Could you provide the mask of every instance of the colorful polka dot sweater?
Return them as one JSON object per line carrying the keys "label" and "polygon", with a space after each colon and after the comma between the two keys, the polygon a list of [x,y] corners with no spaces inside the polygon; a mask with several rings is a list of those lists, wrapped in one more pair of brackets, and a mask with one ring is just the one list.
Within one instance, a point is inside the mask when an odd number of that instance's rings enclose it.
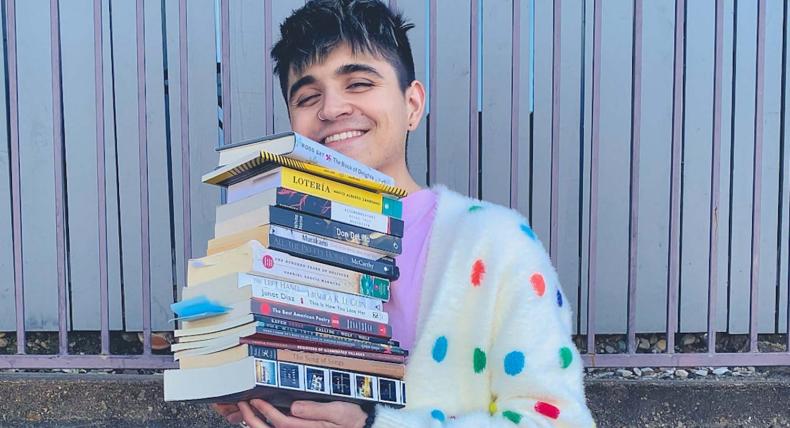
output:
{"label": "colorful polka dot sweater", "polygon": [[407,407],[401,410],[378,406],[373,428],[406,427],[591,427],[595,424],[585,402],[582,361],[571,340],[571,311],[560,288],[557,275],[544,248],[524,218],[514,210],[470,199],[437,186],[438,202],[425,269],[415,345],[411,352],[407,368]]}

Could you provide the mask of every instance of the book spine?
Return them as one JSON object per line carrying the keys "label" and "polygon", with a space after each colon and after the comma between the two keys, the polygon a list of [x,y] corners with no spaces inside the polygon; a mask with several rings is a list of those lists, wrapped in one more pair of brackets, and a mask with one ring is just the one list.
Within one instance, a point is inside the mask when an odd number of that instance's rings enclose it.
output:
{"label": "book spine", "polygon": [[277,187],[276,192],[276,204],[282,207],[302,212],[324,218],[396,236],[403,237],[404,221],[392,217],[357,208],[344,204],[282,187]]}
{"label": "book spine", "polygon": [[259,247],[253,255],[253,260],[251,272],[257,274],[340,292],[353,293],[387,301],[390,295],[390,280],[328,265],[304,259],[281,252]]}
{"label": "book spine", "polygon": [[402,364],[382,362],[353,358],[307,352],[302,352],[255,345],[248,345],[248,354],[252,357],[295,363],[307,365],[368,373],[398,379],[402,379],[405,375],[405,366]]}
{"label": "book spine", "polygon": [[312,343],[317,345],[344,348],[372,352],[378,352],[399,355],[408,355],[404,350],[386,345],[369,343],[340,337],[311,332],[307,332],[278,325],[272,325],[258,322],[256,337],[268,338],[279,340],[293,341],[301,343]]}
{"label": "book spine", "polygon": [[359,257],[342,253],[292,240],[282,238],[278,236],[270,235],[269,240],[269,248],[307,259],[336,266],[342,268],[353,270],[359,272],[382,277],[392,280],[396,280],[399,276],[399,271],[397,267],[391,264]]}
{"label": "book spine", "polygon": [[298,170],[282,167],[280,184],[283,187],[339,202],[374,212],[400,218],[400,215],[392,215],[402,211],[402,201],[386,198],[387,204],[381,194],[346,184]]}
{"label": "book spine", "polygon": [[[387,323],[389,315],[385,312],[364,307],[365,303],[358,305],[343,303],[355,300],[345,298],[342,302],[339,297],[332,298],[328,293],[314,294],[307,292],[305,287],[276,280],[263,278],[267,283],[262,286],[252,286],[252,297],[268,299],[282,303],[297,305],[316,310],[364,319],[369,321]],[[315,295],[321,296],[325,298],[312,297]]]}
{"label": "book spine", "polygon": [[393,346],[399,346],[399,342],[394,340],[340,330],[328,327],[324,327],[290,320],[286,320],[265,316],[257,315],[253,317],[257,321],[263,321],[272,324],[281,325],[306,331],[310,331],[322,333],[374,343],[378,343]]}
{"label": "book spine", "polygon": [[317,246],[343,253],[373,260],[379,260],[386,263],[395,264],[394,258],[377,251],[362,247],[348,244],[321,236],[290,228],[284,225],[269,224],[269,234],[305,243],[305,244]]}
{"label": "book spine", "polygon": [[297,343],[258,339],[253,337],[239,339],[239,343],[269,347],[279,349],[283,349],[302,352],[308,352],[346,357],[401,364],[406,362],[406,357],[399,355],[369,352],[346,349],[329,348],[317,346],[306,345]]}
{"label": "book spine", "polygon": [[355,176],[392,186],[395,184],[394,179],[349,157],[330,149],[316,142],[298,134],[294,134],[295,143],[293,152],[286,156],[294,159],[317,164],[328,168],[342,171]]}
{"label": "book spine", "polygon": [[342,242],[358,245],[381,251],[387,254],[396,255],[402,253],[402,240],[398,237],[331,220],[324,219],[271,205],[269,214],[270,222]]}
{"label": "book spine", "polygon": [[277,279],[247,274],[239,274],[237,282],[239,288],[249,285],[253,286],[253,295],[257,291],[254,289],[262,287],[277,291],[283,291],[293,293],[303,297],[315,300],[327,305],[337,304],[353,308],[366,309],[379,311],[383,311],[383,304],[382,300],[360,295],[334,291],[300,284]]}
{"label": "book spine", "polygon": [[386,324],[349,317],[277,302],[265,299],[252,299],[251,304],[251,312],[255,315],[261,315],[290,320],[328,327],[346,330],[359,333],[372,335],[389,339],[392,337],[392,331],[390,326]]}

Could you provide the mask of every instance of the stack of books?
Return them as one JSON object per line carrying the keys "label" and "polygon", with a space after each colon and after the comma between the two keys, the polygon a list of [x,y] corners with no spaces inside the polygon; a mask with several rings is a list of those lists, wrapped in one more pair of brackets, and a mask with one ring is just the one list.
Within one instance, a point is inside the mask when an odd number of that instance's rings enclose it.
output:
{"label": "stack of books", "polygon": [[224,187],[227,202],[217,207],[214,238],[208,242],[206,257],[189,260],[187,279],[181,301],[172,306],[182,327],[173,332],[178,341],[171,346],[180,369],[164,372],[165,401],[188,400],[224,403],[261,397],[282,408],[297,399],[383,403],[398,407],[405,405],[404,367],[408,352],[395,341],[382,304],[390,298],[390,283],[400,275],[394,259],[401,252],[404,227],[401,217],[403,190],[395,187],[392,179],[358,162],[295,133],[285,133],[220,149],[220,166],[203,177],[203,182]]}

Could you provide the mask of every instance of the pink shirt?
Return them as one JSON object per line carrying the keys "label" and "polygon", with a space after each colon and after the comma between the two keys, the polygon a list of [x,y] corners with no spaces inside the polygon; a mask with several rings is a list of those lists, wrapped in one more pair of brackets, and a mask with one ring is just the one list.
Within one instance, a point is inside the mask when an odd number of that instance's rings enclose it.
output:
{"label": "pink shirt", "polygon": [[402,242],[403,247],[402,254],[396,257],[396,263],[399,268],[400,274],[399,279],[391,283],[390,300],[384,304],[384,309],[389,315],[389,322],[393,331],[393,339],[400,341],[401,347],[411,349],[415,341],[416,327],[422,285],[423,273],[428,251],[429,238],[436,210],[437,195],[430,189],[424,189],[410,194],[402,200],[403,206],[404,235]]}

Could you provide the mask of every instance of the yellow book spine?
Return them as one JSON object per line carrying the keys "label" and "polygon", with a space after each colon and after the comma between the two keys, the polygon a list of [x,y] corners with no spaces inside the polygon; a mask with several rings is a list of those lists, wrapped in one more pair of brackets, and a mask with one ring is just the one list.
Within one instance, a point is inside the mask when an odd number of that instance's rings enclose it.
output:
{"label": "yellow book spine", "polygon": [[331,200],[359,208],[378,213],[383,213],[383,199],[382,195],[374,192],[368,191],[349,185],[337,182],[293,169],[282,167],[281,186],[310,195]]}

